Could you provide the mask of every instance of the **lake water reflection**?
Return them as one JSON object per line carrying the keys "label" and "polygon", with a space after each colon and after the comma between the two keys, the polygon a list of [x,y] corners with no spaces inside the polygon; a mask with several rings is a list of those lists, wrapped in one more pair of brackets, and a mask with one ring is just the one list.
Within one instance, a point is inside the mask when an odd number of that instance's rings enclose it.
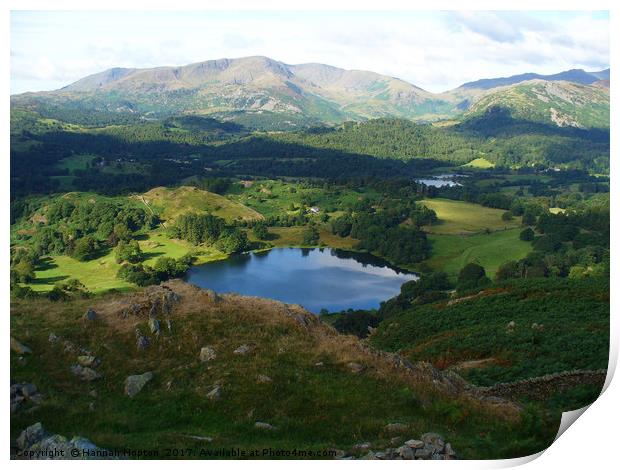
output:
{"label": "lake water reflection", "polygon": [[321,249],[279,248],[264,252],[235,255],[225,260],[213,262],[192,267],[188,272],[186,279],[189,283],[223,293],[234,292],[245,295],[271,298],[288,303],[300,304],[310,311],[317,313],[324,308],[332,312],[350,308],[357,309],[377,308],[381,302],[398,294],[402,283],[419,278],[414,274],[402,272],[371,255],[348,252],[326,248]]}

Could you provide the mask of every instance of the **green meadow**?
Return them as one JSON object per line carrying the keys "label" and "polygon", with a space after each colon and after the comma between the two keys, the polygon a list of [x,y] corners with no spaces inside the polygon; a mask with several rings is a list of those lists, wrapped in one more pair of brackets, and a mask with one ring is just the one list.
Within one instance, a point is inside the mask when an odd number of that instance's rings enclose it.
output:
{"label": "green meadow", "polygon": [[475,159],[464,165],[462,166],[466,167],[482,169],[486,169],[495,167],[495,164],[482,157]]}
{"label": "green meadow", "polygon": [[514,218],[508,221],[502,220],[503,210],[485,207],[480,205],[467,202],[436,198],[437,199],[426,199],[421,201],[425,206],[435,211],[439,220],[431,226],[423,227],[429,233],[447,235],[464,235],[473,234],[489,230],[492,231],[504,230],[520,226],[520,218]]}
{"label": "green meadow", "polygon": [[[52,256],[45,257],[42,263],[35,272],[37,277],[32,283],[28,284],[34,291],[50,291],[57,282],[62,282],[71,279],[77,279],[84,284],[86,288],[94,293],[101,293],[111,289],[124,290],[135,288],[135,286],[115,277],[120,266],[115,260],[114,251],[108,250],[106,254],[96,259],[88,261],[79,261],[66,255]],[[160,229],[149,234],[140,236],[139,244],[146,258],[145,264],[153,266],[157,258],[163,256],[175,258],[179,258],[189,253],[195,254],[197,264],[224,258],[224,254],[211,247],[202,247],[198,248],[185,241],[168,238]]]}
{"label": "green meadow", "polygon": [[527,255],[532,249],[531,243],[520,240],[519,236],[521,229],[511,229],[503,231],[499,231],[488,234],[480,234],[468,236],[439,234],[430,234],[429,239],[432,244],[432,257],[424,263],[435,270],[445,271],[451,278],[455,278],[463,267],[470,262],[476,262],[485,268],[488,277],[493,278],[499,266],[507,261],[521,259]]}

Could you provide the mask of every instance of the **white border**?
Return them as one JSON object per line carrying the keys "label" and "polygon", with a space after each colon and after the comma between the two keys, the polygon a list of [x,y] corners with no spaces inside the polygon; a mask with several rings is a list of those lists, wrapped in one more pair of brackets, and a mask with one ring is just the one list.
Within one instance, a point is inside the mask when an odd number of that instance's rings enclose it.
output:
{"label": "white border", "polygon": [[[4,268],[1,291],[4,307],[1,325],[3,337],[9,338],[9,301],[8,288],[9,244],[8,203],[10,191],[9,176],[9,143],[10,45],[10,10],[211,10],[450,10],[610,10],[612,104],[611,127],[612,131],[611,164],[613,174],[616,158],[620,158],[617,141],[618,109],[613,100],[620,85],[615,73],[618,63],[613,55],[618,40],[620,24],[615,17],[620,14],[619,2],[600,0],[579,1],[575,0],[505,0],[501,2],[490,0],[438,0],[418,3],[395,0],[370,1],[366,0],[342,0],[336,3],[332,0],[297,1],[285,0],[240,0],[233,2],[209,2],[194,0],[179,0],[157,3],[147,0],[109,0],[105,2],[70,0],[57,0],[52,4],[44,0],[7,0],[0,9],[0,39],[4,47],[0,80],[4,92],[2,96],[3,110],[0,132],[2,155],[1,163],[5,183],[0,186],[2,193],[2,215],[6,225],[2,234],[0,262]],[[615,448],[619,413],[620,387],[615,379],[595,403],[548,449],[539,455],[519,459],[499,461],[409,462],[382,462],[360,461],[355,463],[322,461],[317,464],[326,467],[384,465],[412,465],[419,466],[438,465],[462,468],[499,468],[527,464],[529,468],[546,470],[550,468],[579,469],[586,467],[596,469],[608,468],[618,459]],[[256,461],[246,462],[232,461],[207,463],[186,461],[185,465],[203,467],[207,465],[226,469],[249,464],[258,469],[289,466],[291,462],[271,461]],[[610,370],[615,369],[618,353],[618,322],[616,317],[617,303],[613,295],[611,306],[611,331]],[[81,466],[82,462],[59,461],[46,463],[11,461],[10,465],[16,468],[28,465],[49,465],[55,468]],[[0,440],[6,449],[5,458],[9,460],[9,406],[2,407],[4,427]],[[9,351],[6,347],[2,370],[3,390],[8,391],[9,373]],[[612,240],[617,231],[617,220],[613,214],[618,201],[614,177],[612,184]],[[612,293],[618,286],[618,256],[612,250]],[[164,462],[115,462],[119,465],[158,467],[170,464]],[[297,461],[293,465],[305,468],[314,467],[317,462]],[[94,466],[107,466],[111,462],[88,462]]]}

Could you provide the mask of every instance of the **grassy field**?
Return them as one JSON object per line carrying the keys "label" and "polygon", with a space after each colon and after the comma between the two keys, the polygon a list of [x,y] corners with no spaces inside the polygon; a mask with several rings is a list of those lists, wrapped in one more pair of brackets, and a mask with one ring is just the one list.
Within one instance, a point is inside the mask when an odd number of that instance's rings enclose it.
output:
{"label": "grassy field", "polygon": [[[113,250],[109,250],[105,255],[94,260],[83,262],[78,261],[68,256],[55,256],[47,257],[36,272],[36,278],[34,282],[28,285],[35,291],[48,291],[52,289],[55,283],[77,278],[85,285],[87,289],[95,293],[100,293],[110,289],[127,290],[135,286],[117,278],[116,274],[120,265],[116,263]],[[144,264],[152,265],[156,262],[157,258],[163,256],[178,258],[190,252],[196,252],[197,248],[183,240],[168,239],[161,231],[156,231],[142,237],[139,242],[146,259]],[[197,254],[196,263],[202,263],[222,258],[226,256],[213,248],[201,248]]]}
{"label": "grassy field", "polygon": [[247,187],[237,183],[227,197],[239,203],[258,211],[266,217],[290,213],[291,205],[298,209],[303,203],[307,206],[316,206],[323,212],[327,211],[330,215],[334,215],[338,212],[334,208],[341,206],[351,206],[362,197],[373,198],[380,197],[376,191],[369,189],[362,191],[354,191],[349,189],[325,190],[320,187],[307,187],[303,185],[277,180],[259,180],[246,183]]}
{"label": "grassy field", "polygon": [[488,277],[493,278],[498,267],[503,263],[507,261],[520,259],[526,256],[532,249],[531,243],[519,240],[520,229],[510,229],[510,230],[494,232],[490,234],[483,234],[468,236],[431,234],[429,238],[432,244],[432,257],[425,263],[435,270],[445,271],[450,277],[455,278],[460,270],[469,262],[477,262],[485,268]]}
{"label": "grassy field", "polygon": [[438,199],[425,199],[420,202],[437,213],[439,221],[431,226],[423,227],[427,232],[435,234],[446,234],[450,235],[463,234],[472,234],[481,232],[487,229],[491,231],[503,230],[520,226],[520,219],[518,218],[508,221],[502,220],[502,214],[506,211],[486,207],[476,204],[460,201],[436,198]]}
{"label": "grassy field", "polygon": [[489,161],[484,158],[480,157],[475,159],[464,165],[462,166],[467,167],[485,169],[491,168],[495,167],[495,164]]}
{"label": "grassy field", "polygon": [[132,285],[116,278],[119,265],[114,261],[114,255],[112,251],[98,259],[85,262],[78,261],[68,256],[51,256],[42,259],[42,263],[35,272],[37,278],[29,286],[36,291],[50,291],[56,283],[73,279],[78,279],[92,292],[99,293],[111,289],[130,289]]}
{"label": "grassy field", "polygon": [[[342,336],[299,309],[265,299],[225,296],[218,299],[177,281],[170,285],[181,297],[170,316],[173,329],[164,328],[159,336],[151,336],[151,346],[145,350],[136,349],[135,328],[147,333],[147,316],[130,315],[124,319],[119,311],[134,303],[150,305],[147,297],[110,295],[101,298],[54,303],[44,300],[12,302],[10,319],[11,335],[35,351],[21,359],[11,352],[11,378],[17,382],[34,382],[45,398],[32,412],[19,411],[11,416],[11,438],[15,438],[27,426],[39,421],[50,433],[85,436],[103,448],[157,449],[164,458],[165,448],[214,450],[224,448],[305,450],[341,449],[362,456],[354,444],[369,441],[376,450],[387,448],[393,435],[385,430],[388,423],[404,423],[407,429],[400,434],[403,441],[430,432],[440,433],[463,458],[504,458],[526,455],[544,449],[553,439],[559,420],[537,422],[535,427],[520,419],[516,408],[486,404],[440,391],[430,375],[418,378],[361,349],[357,337]],[[104,378],[86,383],[71,375],[70,366],[76,362],[76,355],[65,351],[62,344],[49,343],[50,332],[87,349],[102,361],[98,368]],[[126,376],[152,371],[155,377],[132,399],[122,392]],[[201,347],[208,345],[216,351],[217,357],[208,363],[199,361]],[[90,306],[98,313],[98,319],[87,324],[80,318]],[[222,388],[219,400],[211,400],[206,396],[216,384]],[[260,430],[253,425],[259,420],[277,427],[273,430]],[[234,354],[234,350],[244,343],[252,348],[247,354]],[[348,365],[353,362],[364,368],[355,374]],[[309,319],[302,327],[296,318]]]}
{"label": "grassy field", "polygon": [[152,209],[167,221],[173,220],[181,214],[189,212],[207,212],[230,221],[237,219],[252,220],[264,218],[261,214],[250,208],[214,193],[187,186],[183,186],[178,188],[172,189],[161,187],[155,188],[140,196],[133,196],[139,200],[144,199]]}

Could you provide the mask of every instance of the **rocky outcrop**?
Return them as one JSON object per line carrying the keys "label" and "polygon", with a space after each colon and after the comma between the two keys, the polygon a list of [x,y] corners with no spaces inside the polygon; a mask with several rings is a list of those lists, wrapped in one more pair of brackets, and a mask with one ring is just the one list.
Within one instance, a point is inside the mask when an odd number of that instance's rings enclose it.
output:
{"label": "rocky outcrop", "polygon": [[221,399],[221,387],[217,384],[211,391],[207,393],[206,397],[210,400],[213,401],[217,401]]}
{"label": "rocky outcrop", "polygon": [[133,316],[152,318],[156,318],[160,315],[165,316],[170,315],[173,311],[175,305],[179,303],[181,298],[179,294],[163,283],[162,285],[156,286],[152,286],[139,293],[133,295],[124,300],[118,312],[121,317],[126,318]]}
{"label": "rocky outcrop", "polygon": [[260,383],[265,384],[274,382],[273,381],[273,379],[267,375],[259,374],[257,378],[257,382]]}
{"label": "rocky outcrop", "polygon": [[12,337],[10,339],[10,345],[11,351],[12,351],[20,355],[28,354],[32,354],[32,350],[30,348],[23,344],[19,341]]}
{"label": "rocky outcrop", "polygon": [[85,348],[80,346],[69,340],[57,335],[53,332],[48,335],[48,341],[52,344],[58,344],[62,345],[65,353],[78,354],[78,355],[91,356],[93,355],[91,351]]}
{"label": "rocky outcrop", "polygon": [[233,351],[233,354],[240,355],[244,355],[250,352],[252,348],[249,346],[245,344],[244,344],[240,346]]}
{"label": "rocky outcrop", "polygon": [[200,360],[203,362],[207,362],[216,359],[217,355],[215,351],[212,347],[206,346],[201,348],[200,355]]}
{"label": "rocky outcrop", "polygon": [[148,337],[143,335],[142,332],[138,329],[137,328],[135,332],[136,338],[136,346],[138,350],[144,350],[148,348],[150,344],[150,341]]}
{"label": "rocky outcrop", "polygon": [[151,333],[157,335],[160,333],[160,321],[155,318],[150,318],[148,324]]}
{"label": "rocky outcrop", "polygon": [[[383,449],[373,447],[372,443],[368,442],[357,444],[352,448],[350,453],[342,451],[336,451],[336,459],[389,460],[453,460],[457,459],[457,455],[450,443],[446,443],[444,439],[438,434],[434,433],[427,433],[422,435],[419,439],[408,439],[400,447],[391,447]],[[386,426],[386,430],[390,425],[396,431],[396,424],[400,433],[406,431],[407,426],[400,423],[393,423]],[[394,438],[391,442],[402,442],[401,438]]]}
{"label": "rocky outcrop", "polygon": [[84,319],[89,321],[93,321],[97,319],[97,315],[95,311],[91,308],[87,310],[83,317]]}
{"label": "rocky outcrop", "polygon": [[94,368],[98,367],[100,363],[99,359],[94,356],[90,355],[83,355],[77,357],[77,360],[80,366]]}
{"label": "rocky outcrop", "polygon": [[29,404],[34,405],[29,408],[31,410],[38,406],[43,400],[43,396],[38,391],[36,386],[31,383],[15,383],[10,385],[10,406],[11,414],[16,413],[24,408]]}
{"label": "rocky outcrop", "polygon": [[149,372],[151,371],[138,375],[128,376],[125,381],[125,385],[124,390],[126,395],[130,397],[137,395],[148,382],[152,380],[154,376],[153,372]]}
{"label": "rocky outcrop", "polygon": [[317,325],[320,321],[316,315],[310,313],[299,305],[293,304],[289,305],[285,305],[285,314],[290,317],[294,319],[299,325],[305,329],[307,329],[313,325]]}
{"label": "rocky outcrop", "polygon": [[277,427],[265,422],[261,422],[257,421],[254,426],[255,428],[263,430],[272,431],[276,431],[277,429]]}
{"label": "rocky outcrop", "polygon": [[351,372],[355,374],[359,374],[364,371],[365,367],[363,365],[356,362],[348,362],[347,367]]}
{"label": "rocky outcrop", "polygon": [[69,440],[65,437],[57,434],[53,435],[49,433],[45,430],[40,422],[38,422],[22,431],[11,450],[12,457],[19,459],[36,460],[101,459],[110,458],[111,453],[98,447],[89,440],[83,437],[77,436]]}
{"label": "rocky outcrop", "polygon": [[70,367],[71,372],[79,378],[84,381],[93,381],[102,378],[103,376],[102,374],[89,367],[85,367],[79,364],[77,364]]}

